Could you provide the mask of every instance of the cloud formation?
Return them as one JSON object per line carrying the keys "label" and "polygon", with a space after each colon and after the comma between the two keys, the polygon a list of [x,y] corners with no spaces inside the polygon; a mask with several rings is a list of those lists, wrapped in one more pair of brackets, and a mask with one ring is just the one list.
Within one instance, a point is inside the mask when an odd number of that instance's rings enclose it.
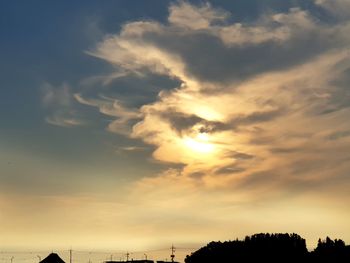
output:
{"label": "cloud formation", "polygon": [[99,99],[88,99],[84,98],[78,93],[72,95],[79,103],[90,106],[97,107],[102,114],[109,116],[116,117],[117,119],[113,121],[108,125],[108,129],[116,133],[124,135],[130,135],[130,121],[140,119],[141,114],[134,110],[128,109],[121,105],[118,100],[111,99],[107,97],[103,97]]}
{"label": "cloud formation", "polygon": [[[344,162],[348,157],[336,153],[348,151],[349,143],[347,133],[349,128],[345,121],[349,110],[347,85],[349,65],[349,22],[329,23],[323,22],[309,11],[295,7],[284,13],[267,13],[250,23],[230,23],[230,13],[212,6],[208,3],[197,6],[182,1],[170,5],[168,23],[163,24],[155,21],[127,22],[118,34],[108,36],[88,53],[114,65],[123,77],[127,75],[138,79],[150,74],[176,79],[181,85],[160,91],[154,102],[141,105],[137,110],[121,106],[119,101],[86,102],[83,94],[75,96],[79,102],[98,107],[102,113],[118,118],[107,127],[110,131],[123,134],[156,147],[152,157],[161,162],[180,164],[184,167],[176,172],[180,178],[196,178],[195,183],[209,187],[228,187],[232,188],[265,187],[289,188],[290,185],[317,182],[330,177],[342,176],[347,168]],[[333,4],[328,1],[314,1],[327,12],[333,12],[344,5],[343,0]]]}
{"label": "cloud formation", "polygon": [[335,1],[329,0],[315,0],[315,3],[325,9],[333,15],[339,19],[339,18],[344,19],[348,18],[350,14],[349,7],[350,9],[350,5],[349,1],[345,0],[333,0]]}
{"label": "cloud formation", "polygon": [[[162,22],[149,20],[127,21],[118,33],[107,35],[86,53],[102,60],[113,72],[96,72],[97,76],[89,76],[79,82],[59,85],[44,84],[42,88],[42,104],[47,113],[46,122],[63,127],[75,127],[86,123],[89,135],[84,138],[83,129],[70,130],[68,134],[59,129],[53,135],[43,139],[43,143],[55,151],[61,141],[51,144],[50,138],[62,132],[62,140],[70,137],[58,150],[59,154],[50,156],[32,141],[30,156],[26,148],[21,156],[12,143],[1,152],[3,169],[0,199],[2,233],[4,244],[33,244],[40,239],[39,245],[48,246],[48,240],[65,247],[68,239],[72,243],[94,248],[97,239],[101,248],[141,249],[168,244],[197,243],[218,239],[229,239],[256,232],[298,232],[315,244],[318,237],[329,235],[350,240],[349,217],[350,126],[349,122],[350,80],[349,40],[350,27],[347,0],[308,0],[307,3],[279,12],[263,9],[258,17],[240,20],[232,13],[209,3],[195,5],[182,0],[169,5],[167,18]],[[67,148],[80,135],[84,140]],[[98,125],[115,134],[102,133]],[[301,3],[305,1],[287,1],[282,3]],[[253,5],[261,2],[250,1]],[[275,1],[265,1],[268,5]]]}
{"label": "cloud formation", "polygon": [[[320,234],[320,228],[313,228],[316,215],[328,221],[323,205],[330,194],[338,205],[350,182],[348,177],[350,153],[350,125],[348,121],[350,94],[348,89],[350,64],[349,43],[350,23],[344,14],[341,19],[336,18],[324,21],[311,11],[295,7],[284,13],[267,12],[251,22],[231,22],[230,13],[207,3],[199,6],[182,1],[170,5],[168,22],[140,21],[125,23],[119,33],[106,36],[89,54],[110,63],[116,72],[102,77],[93,77],[82,82],[80,92],[73,94],[66,86],[59,89],[48,88],[43,98],[44,106],[59,105],[64,111],[53,111],[54,116],[67,117],[70,107],[75,103],[96,109],[110,119],[106,130],[145,143],[117,148],[118,154],[149,153],[144,149],[153,149],[152,160],[163,165],[164,171],[151,177],[142,177],[122,189],[128,194],[115,196],[128,212],[114,214],[120,224],[128,225],[142,221],[144,233],[156,227],[162,233],[170,233],[174,239],[183,241],[190,237],[197,242],[214,234],[209,226],[240,226],[236,233],[243,235],[250,231],[292,231],[314,237]],[[315,1],[315,5],[330,17],[345,3],[339,0],[336,5],[328,1]],[[348,218],[342,207],[337,207],[332,218]],[[126,87],[120,97],[114,88],[114,82]],[[333,231],[332,226],[324,224],[321,231]],[[194,234],[197,230],[206,228],[205,235]],[[313,205],[313,215],[304,212]],[[166,230],[168,224],[176,224],[171,231]],[[246,219],[259,216],[259,220],[252,222]],[[190,219],[195,222],[189,226],[183,223]],[[139,102],[135,103],[136,96],[145,96]],[[138,213],[147,207],[149,214]],[[214,228],[222,234],[228,230]],[[323,190],[327,196],[320,194]]]}
{"label": "cloud formation", "polygon": [[47,123],[58,126],[67,127],[77,126],[84,125],[84,121],[80,117],[74,106],[75,102],[71,89],[68,84],[63,84],[59,87],[55,87],[49,83],[45,83],[41,86],[42,96],[42,105],[49,113],[45,120]]}

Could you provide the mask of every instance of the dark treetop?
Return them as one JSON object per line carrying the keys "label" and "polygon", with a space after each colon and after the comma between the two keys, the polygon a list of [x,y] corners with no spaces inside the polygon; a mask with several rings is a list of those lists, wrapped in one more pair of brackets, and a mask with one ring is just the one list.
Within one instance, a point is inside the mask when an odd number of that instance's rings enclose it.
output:
{"label": "dark treetop", "polygon": [[324,240],[319,239],[317,248],[311,252],[307,251],[305,239],[296,234],[262,234],[247,236],[244,240],[240,240],[221,242],[212,242],[186,257],[185,262],[188,263],[221,263],[228,262],[232,263],[239,262],[245,263],[254,262],[288,263],[297,262],[327,262],[331,263],[350,262],[350,246],[346,246],[342,240],[332,240],[328,237]]}

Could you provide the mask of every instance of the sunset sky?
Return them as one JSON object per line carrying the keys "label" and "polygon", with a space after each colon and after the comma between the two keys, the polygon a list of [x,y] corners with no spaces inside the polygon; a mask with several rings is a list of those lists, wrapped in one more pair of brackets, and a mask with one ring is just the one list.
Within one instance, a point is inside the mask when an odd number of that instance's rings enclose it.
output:
{"label": "sunset sky", "polygon": [[309,248],[315,246],[318,238],[328,236],[350,241],[350,0],[303,0],[169,1],[161,0],[139,1],[117,0],[93,1],[0,1],[0,249],[41,249],[63,248],[141,250],[172,246],[198,246],[213,240],[226,240],[261,232],[295,232],[307,239]]}

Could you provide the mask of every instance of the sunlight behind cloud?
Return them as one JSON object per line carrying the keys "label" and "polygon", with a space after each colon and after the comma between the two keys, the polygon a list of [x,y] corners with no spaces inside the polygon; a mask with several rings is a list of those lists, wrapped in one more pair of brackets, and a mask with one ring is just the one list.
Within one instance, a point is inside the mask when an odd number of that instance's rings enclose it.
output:
{"label": "sunlight behind cloud", "polygon": [[[327,108],[338,119],[337,105],[332,105],[332,92],[345,92],[329,85],[335,77],[348,67],[344,60],[348,55],[344,48],[332,50],[330,43],[322,41],[332,34],[339,47],[348,40],[336,32],[347,31],[347,26],[330,27],[320,23],[308,12],[299,8],[292,8],[286,12],[266,14],[262,19],[248,25],[228,22],[228,13],[214,8],[209,5],[197,6],[182,2],[169,7],[169,24],[161,24],[155,21],[126,23],[119,34],[106,37],[91,54],[118,66],[124,72],[137,78],[145,74],[155,74],[178,80],[181,84],[169,90],[161,90],[154,102],[142,104],[138,109],[117,108],[116,119],[107,127],[111,132],[122,133],[123,125],[130,124],[130,133],[125,135],[156,147],[152,157],[159,161],[184,165],[178,170],[181,176],[203,175],[195,178],[209,187],[211,183],[234,187],[238,184],[246,185],[257,182],[257,187],[269,187],[268,182],[279,174],[278,184],[283,185],[291,179],[293,165],[305,159],[316,160],[315,152],[308,149],[311,143],[318,146],[324,139],[314,127],[323,128],[328,126],[327,115],[322,113],[322,108]],[[301,54],[304,45],[309,45],[311,34],[317,35],[324,44],[320,49]],[[193,18],[191,14],[198,14],[203,21],[190,27],[182,26]],[[305,163],[305,174],[296,180],[310,180],[314,177],[307,170],[310,165]],[[134,112],[138,119],[126,122],[124,117],[129,112]],[[260,57],[266,53],[271,53],[273,49],[274,57]],[[261,39],[263,32],[271,32],[266,38]],[[267,180],[261,180],[259,175],[267,176]],[[310,123],[310,127],[306,129],[304,123]],[[100,112],[105,107],[101,101]],[[316,134],[310,139],[307,134]],[[293,153],[300,150],[299,156]]]}
{"label": "sunlight behind cloud", "polygon": [[210,143],[208,139],[208,135],[200,133],[200,134],[197,135],[196,138],[190,138],[188,137],[184,138],[184,143],[188,149],[196,154],[206,154],[208,155],[213,153],[215,149],[215,146],[211,143]]}
{"label": "sunlight behind cloud", "polygon": [[[0,131],[0,242],[4,247],[27,246],[42,246],[48,249],[79,247],[130,251],[175,246],[179,248],[184,244],[231,239],[258,232],[297,232],[316,244],[319,237],[345,238],[350,242],[350,120],[350,0],[221,1],[178,0],[146,1],[56,1],[54,6],[47,1],[23,5],[14,1],[2,1],[0,10],[5,16],[1,61],[2,67],[0,106],[2,115]],[[13,263],[23,263],[18,256]]]}
{"label": "sunlight behind cloud", "polygon": [[[111,101],[100,100],[94,104],[104,114],[114,118],[108,126],[109,131],[125,135],[130,139],[142,141],[153,149],[152,158],[165,166],[164,171],[151,177],[139,178],[133,185],[137,190],[134,198],[143,205],[154,205],[144,196],[161,201],[156,208],[166,209],[170,200],[174,206],[183,207],[194,191],[198,193],[197,200],[208,200],[211,193],[215,200],[210,209],[253,204],[260,201],[266,201],[318,187],[335,178],[340,181],[344,181],[348,166],[344,160],[348,159],[350,126],[344,117],[350,114],[348,85],[349,59],[349,22],[331,24],[320,20],[310,11],[296,6],[281,12],[266,12],[250,22],[230,20],[229,13],[206,4],[196,6],[185,1],[170,5],[168,22],[140,21],[124,23],[119,33],[106,36],[89,54],[102,59],[116,67],[116,72],[122,72],[126,81],[145,83],[145,90],[151,86],[144,80],[148,77],[170,80],[172,87],[160,85],[157,95],[136,106],[125,97],[125,102],[116,96],[115,100],[121,103],[113,106],[113,115],[104,109],[110,108]],[[214,220],[216,213],[211,211],[201,217]],[[192,209],[185,206],[185,213]],[[228,212],[233,219],[235,214]],[[180,192],[185,187],[187,191]]]}

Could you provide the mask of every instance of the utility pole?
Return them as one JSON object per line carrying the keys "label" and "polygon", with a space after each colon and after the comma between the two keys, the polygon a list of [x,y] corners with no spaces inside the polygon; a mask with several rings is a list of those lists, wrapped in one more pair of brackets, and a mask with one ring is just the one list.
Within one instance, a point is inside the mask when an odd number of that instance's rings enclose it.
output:
{"label": "utility pole", "polygon": [[113,261],[113,255],[111,253],[110,257],[110,261]]}
{"label": "utility pole", "polygon": [[145,259],[147,262],[147,254],[144,253]]}
{"label": "utility pole", "polygon": [[72,248],[69,250],[70,254],[70,258],[69,262],[72,263]]}
{"label": "utility pole", "polygon": [[129,260],[129,255],[130,255],[128,251],[126,254],[127,259],[127,263]]}
{"label": "utility pole", "polygon": [[174,252],[175,254],[175,249],[174,245],[172,245],[171,250],[171,262],[174,262],[175,255]]}

